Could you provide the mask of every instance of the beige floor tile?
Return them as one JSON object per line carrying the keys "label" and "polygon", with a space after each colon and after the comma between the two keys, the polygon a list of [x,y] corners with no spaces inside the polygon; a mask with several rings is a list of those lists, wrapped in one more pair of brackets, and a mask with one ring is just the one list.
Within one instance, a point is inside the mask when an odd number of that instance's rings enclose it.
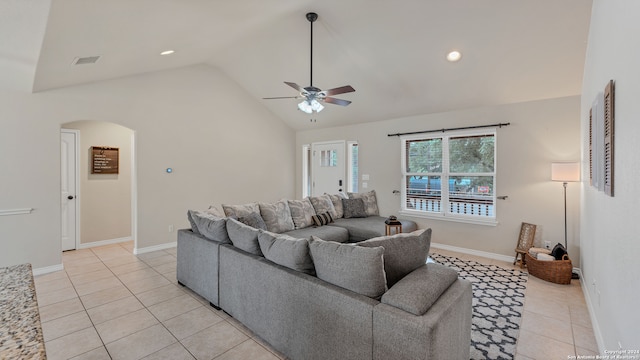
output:
{"label": "beige floor tile", "polygon": [[595,352],[599,351],[598,350],[597,342],[595,338],[594,333],[591,327],[586,327],[576,324],[572,324],[573,332],[574,342],[577,347]]}
{"label": "beige floor tile", "polygon": [[201,306],[165,321],[162,322],[167,328],[177,339],[181,340],[215,324],[223,321],[221,318],[203,306]]}
{"label": "beige floor tile", "polygon": [[162,274],[163,273],[174,272],[172,273],[176,274],[177,264],[175,257],[173,261],[158,265],[153,267],[156,271]]}
{"label": "beige floor tile", "polygon": [[163,349],[177,341],[162,325],[159,324],[145,329],[106,345],[107,349],[114,360],[118,360],[139,359]]}
{"label": "beige floor tile", "polygon": [[176,261],[176,257],[172,255],[166,254],[164,254],[164,255],[148,259],[144,259],[143,261],[148,264],[148,265],[153,267],[158,266],[162,264],[171,263]]}
{"label": "beige floor tile", "polygon": [[139,331],[150,327],[158,323],[157,319],[146,309],[141,309],[120,317],[95,325],[96,328],[102,340],[106,344],[108,344],[122,338],[135,333]]}
{"label": "beige floor tile", "polygon": [[522,355],[518,353],[516,353],[515,358],[515,360],[534,360],[536,359],[532,358]]}
{"label": "beige floor tile", "polygon": [[103,260],[104,264],[109,268],[138,262],[139,260],[135,255],[131,254],[127,255],[119,256],[112,258],[110,258]]}
{"label": "beige floor tile", "polygon": [[576,351],[577,355],[588,356],[593,356],[598,355],[600,354],[596,351],[593,351],[579,347],[576,347]]}
{"label": "beige floor tile", "polygon": [[560,320],[528,311],[524,311],[521,326],[521,328],[535,333],[539,335],[546,336],[567,343],[573,343],[573,338],[571,326],[571,323],[566,321]]}
{"label": "beige floor tile", "polygon": [[517,353],[527,357],[535,359],[560,360],[565,360],[570,356],[575,356],[575,350],[573,344],[569,344],[522,329],[520,331],[517,346]]}
{"label": "beige floor tile", "polygon": [[199,307],[203,306],[201,303],[189,295],[183,293],[182,295],[160,303],[158,303],[148,307],[149,311],[160,321],[164,321],[185,313]]}
{"label": "beige floor tile", "polygon": [[173,284],[178,285],[177,276],[176,272],[174,270],[173,272],[163,273],[161,275],[171,282]]}
{"label": "beige floor tile", "polygon": [[286,356],[271,346],[271,345],[261,338],[257,336],[253,336],[252,339],[270,352],[279,359],[286,359]]}
{"label": "beige floor tile", "polygon": [[65,268],[72,267],[78,267],[91,264],[100,263],[101,261],[98,257],[94,256],[85,256],[87,257],[73,258],[64,258],[63,256],[63,263]]}
{"label": "beige floor tile", "polygon": [[127,284],[159,275],[159,273],[150,267],[137,270],[118,275],[119,279],[124,283]]}
{"label": "beige floor tile", "polygon": [[100,347],[85,353],[72,358],[71,360],[111,360],[111,358],[108,353],[105,347],[103,346]]}
{"label": "beige floor tile", "polygon": [[253,340],[250,339],[234,347],[220,356],[215,359],[218,360],[243,360],[247,359],[258,360],[278,360],[279,358]]}
{"label": "beige floor tile", "polygon": [[121,286],[99,291],[94,293],[80,297],[81,300],[85,308],[88,309],[109,303],[110,302],[124,298],[133,295],[124,285]]}
{"label": "beige floor tile", "polygon": [[225,321],[222,321],[195,334],[181,341],[181,342],[187,349],[192,354],[199,360],[212,359],[222,354],[243,342],[247,340],[247,336]]}
{"label": "beige floor tile", "polygon": [[167,255],[168,255],[165,251],[161,250],[157,251],[149,252],[145,253],[136,255],[139,259],[144,260],[144,261],[149,260],[153,258],[160,257]]}
{"label": "beige floor tile", "polygon": [[79,297],[78,296],[74,288],[72,287],[41,294],[36,291],[38,304],[41,308],[42,307],[75,298]]}
{"label": "beige floor tile", "polygon": [[135,271],[149,268],[149,266],[141,260],[137,260],[136,262],[129,263],[121,265],[113,266],[109,266],[109,268],[112,272],[118,276],[131,272]]}
{"label": "beige floor tile", "polygon": [[48,282],[49,281],[58,280],[64,278],[69,278],[64,270],[59,270],[61,271],[57,271],[41,275],[35,276],[34,278],[34,282],[36,286],[40,283]]}
{"label": "beige floor tile", "polygon": [[100,270],[84,273],[70,275],[71,282],[75,285],[80,285],[89,282],[91,282],[107,278],[113,277],[114,275],[110,270],[105,268]]}
{"label": "beige floor tile", "polygon": [[571,323],[574,324],[580,325],[585,327],[592,328],[592,325],[590,315],[587,306],[576,305],[570,304],[569,306],[571,318]]}
{"label": "beige floor tile", "polygon": [[156,273],[156,275],[154,276],[134,281],[126,282],[127,287],[132,293],[137,294],[170,284],[168,280],[161,275]]}
{"label": "beige floor tile", "polygon": [[173,247],[173,248],[163,250],[167,253],[174,256],[177,256],[177,247]]}
{"label": "beige floor tile", "polygon": [[120,280],[116,276],[106,278],[81,284],[75,285],[75,288],[79,296],[83,296],[99,291],[112,288],[121,286],[122,284]]}
{"label": "beige floor tile", "polygon": [[563,303],[559,303],[559,302],[542,298],[530,296],[528,293],[525,297],[525,301],[524,310],[536,313],[542,315],[547,316],[567,322],[570,322],[570,317],[569,306]]}
{"label": "beige floor tile", "polygon": [[195,359],[184,347],[181,343],[175,343],[171,345],[145,357],[141,360],[190,360]]}
{"label": "beige floor tile", "polygon": [[74,298],[60,302],[45,306],[39,307],[40,319],[42,323],[49,321],[79,312],[85,310],[79,298],[75,296]]}
{"label": "beige floor tile", "polygon": [[90,327],[67,335],[45,343],[45,346],[48,360],[65,360],[103,346],[103,344],[94,328]]}
{"label": "beige floor tile", "polygon": [[68,251],[64,251],[62,254],[63,260],[68,259],[73,259],[85,257],[94,257],[95,255],[91,249],[87,248],[85,249],[80,249]]}
{"label": "beige floor tile", "polygon": [[135,295],[146,307],[186,294],[179,285],[169,284],[141,293]]}
{"label": "beige floor tile", "polygon": [[48,293],[49,292],[72,288],[73,286],[70,280],[67,277],[58,279],[44,282],[35,283],[37,293],[40,294]]}
{"label": "beige floor tile", "polygon": [[68,266],[68,268],[65,264],[65,270],[70,277],[81,274],[86,273],[107,269],[107,267],[101,262],[97,262],[90,264],[86,265],[74,266]]}
{"label": "beige floor tile", "polygon": [[86,310],[89,316],[94,324],[99,324],[122,316],[144,308],[144,307],[135,296],[131,295],[121,299],[113,301],[103,305]]}
{"label": "beige floor tile", "polygon": [[44,340],[47,342],[61,337],[93,326],[86,312],[82,311],[53,320],[41,323]]}

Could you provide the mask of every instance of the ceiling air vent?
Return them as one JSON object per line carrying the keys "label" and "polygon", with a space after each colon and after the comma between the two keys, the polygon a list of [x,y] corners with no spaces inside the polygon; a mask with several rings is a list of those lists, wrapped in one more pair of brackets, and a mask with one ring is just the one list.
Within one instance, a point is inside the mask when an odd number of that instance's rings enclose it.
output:
{"label": "ceiling air vent", "polygon": [[76,57],[71,64],[76,65],[93,64],[97,62],[100,58],[102,56],[89,56],[87,57]]}

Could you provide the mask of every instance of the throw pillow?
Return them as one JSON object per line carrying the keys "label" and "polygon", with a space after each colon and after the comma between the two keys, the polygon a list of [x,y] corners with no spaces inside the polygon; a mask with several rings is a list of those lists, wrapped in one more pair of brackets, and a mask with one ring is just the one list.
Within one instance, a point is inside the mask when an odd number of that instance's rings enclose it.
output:
{"label": "throw pillow", "polygon": [[564,246],[560,243],[558,243],[553,249],[551,252],[551,256],[555,256],[553,257],[557,260],[562,260],[564,255],[568,253],[567,252]]}
{"label": "throw pillow", "polygon": [[397,283],[382,296],[381,302],[403,310],[418,316],[422,316],[458,278],[458,273],[454,270],[440,264],[433,263],[429,263],[417,269],[409,274]]}
{"label": "throw pillow", "polygon": [[422,229],[409,233],[403,233],[391,236],[376,237],[362,242],[356,243],[360,246],[371,247],[376,247],[381,246],[385,249],[384,254],[384,266],[387,277],[387,286],[390,288],[405,276],[426,263],[428,257],[430,246],[432,229]]}
{"label": "throw pillow", "polygon": [[258,236],[258,241],[262,252],[267,259],[279,265],[311,275],[315,274],[314,264],[310,256],[308,243],[308,239],[297,239],[287,235],[277,234],[265,231],[261,231]]}
{"label": "throw pillow", "polygon": [[380,247],[370,248],[322,240],[312,236],[309,245],[310,252],[318,278],[330,283],[372,298],[379,298],[386,290],[386,282],[383,257],[384,249]]}
{"label": "throw pillow", "polygon": [[199,234],[209,239],[224,243],[230,243],[229,237],[226,228],[226,219],[204,212],[189,210],[188,215],[189,221],[196,226]]}
{"label": "throw pillow", "polygon": [[319,196],[313,197],[309,197],[309,201],[310,200],[315,210],[316,214],[323,214],[321,213],[329,212],[334,219],[338,217],[332,201],[328,194]]}
{"label": "throw pillow", "polygon": [[379,215],[379,211],[377,203],[377,199],[376,194],[374,189],[366,193],[348,193],[350,199],[360,198],[364,200],[365,204],[365,208],[368,216],[375,216]]}
{"label": "throw pillow", "polygon": [[365,207],[363,199],[344,199],[342,200],[344,212],[344,218],[362,218],[368,216]]}
{"label": "throw pillow", "polygon": [[344,212],[342,203],[342,199],[343,199],[347,198],[341,193],[335,195],[327,194],[331,199],[336,212],[336,218],[341,218],[344,216]]}
{"label": "throw pillow", "polygon": [[197,235],[202,235],[199,231],[197,227],[197,225],[192,216],[192,211],[196,211],[194,210],[188,210],[187,214],[188,220],[190,224],[192,232]]}
{"label": "throw pillow", "polygon": [[222,205],[224,212],[227,217],[232,217],[239,218],[245,216],[247,216],[252,213],[259,213],[259,207],[257,203],[248,203],[250,204],[236,205]]}
{"label": "throw pillow", "polygon": [[289,200],[288,202],[291,214],[292,219],[296,229],[300,229],[305,228],[310,226],[314,223],[312,218],[316,213],[314,208],[309,199],[310,198],[306,198],[302,200]]}
{"label": "throw pillow", "polygon": [[271,204],[265,203],[259,203],[260,213],[266,224],[267,230],[271,232],[278,233],[294,230],[295,226],[291,216],[290,208],[286,199],[283,199],[279,201]]}
{"label": "throw pillow", "polygon": [[231,242],[234,246],[242,250],[255,255],[263,256],[258,241],[259,230],[253,227],[246,225],[241,222],[231,218],[229,218],[226,223],[227,227],[227,231]]}
{"label": "throw pillow", "polygon": [[[239,217],[237,220],[244,224],[252,227],[258,229],[267,230],[267,226],[263,219],[262,218],[259,213],[251,213],[246,216]],[[233,218],[235,217],[230,217]]]}
{"label": "throw pillow", "polygon": [[333,217],[332,219],[330,212],[325,212],[327,213],[312,216],[315,226],[321,226],[326,225],[333,222]]}

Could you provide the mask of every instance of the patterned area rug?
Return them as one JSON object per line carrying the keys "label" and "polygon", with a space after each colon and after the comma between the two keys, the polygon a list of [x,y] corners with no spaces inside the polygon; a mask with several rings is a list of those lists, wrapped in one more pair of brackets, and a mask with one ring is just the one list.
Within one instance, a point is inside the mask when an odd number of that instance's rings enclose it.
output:
{"label": "patterned area rug", "polygon": [[459,276],[472,282],[473,293],[472,310],[471,359],[475,360],[488,359],[514,359],[516,351],[516,346],[523,309],[526,285],[528,274],[517,270],[510,270],[493,265],[485,265],[472,261],[431,253],[431,258],[436,262],[455,269],[459,272]]}

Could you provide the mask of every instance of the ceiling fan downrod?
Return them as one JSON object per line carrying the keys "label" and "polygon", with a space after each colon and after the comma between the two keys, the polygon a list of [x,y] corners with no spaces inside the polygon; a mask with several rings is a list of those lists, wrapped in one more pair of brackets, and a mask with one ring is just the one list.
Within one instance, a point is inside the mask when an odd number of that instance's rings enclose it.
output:
{"label": "ceiling fan downrod", "polygon": [[310,12],[305,15],[307,19],[310,23],[310,87],[313,87],[313,23],[317,20],[318,16],[317,14],[318,13]]}

